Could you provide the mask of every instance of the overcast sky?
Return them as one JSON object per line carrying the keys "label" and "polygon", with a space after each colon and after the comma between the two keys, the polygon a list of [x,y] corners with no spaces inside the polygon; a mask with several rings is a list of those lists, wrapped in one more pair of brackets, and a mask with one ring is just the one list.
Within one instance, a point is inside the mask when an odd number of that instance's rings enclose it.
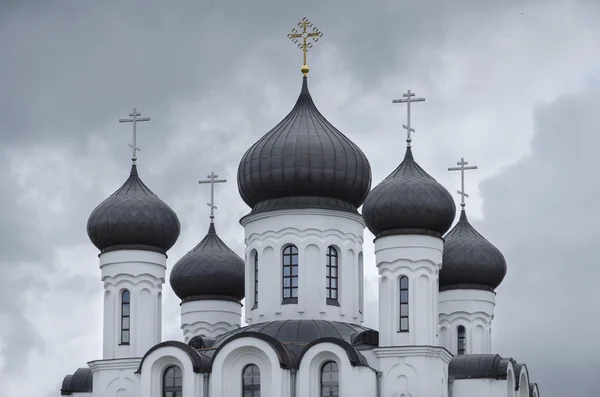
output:
{"label": "overcast sky", "polygon": [[[230,182],[217,188],[217,228],[220,235],[238,254],[243,255],[243,230],[237,220],[249,211],[238,195],[235,181],[238,163],[245,150],[287,114],[295,102],[301,86],[301,51],[285,37],[304,15],[325,33],[309,55],[309,85],[315,102],[325,117],[361,147],[371,162],[374,186],[402,160],[405,137],[401,127],[407,109],[390,101],[410,89],[428,100],[413,106],[413,151],[417,161],[452,193],[460,186],[459,175],[445,171],[462,157],[480,168],[467,174],[468,212],[473,225],[506,255],[509,273],[498,291],[493,327],[493,350],[527,364],[544,397],[595,396],[600,388],[600,359],[597,237],[600,232],[598,154],[600,135],[600,3],[591,1],[411,1],[359,0],[283,2],[274,0],[237,1],[181,0],[176,2],[131,0],[106,2],[2,0],[0,4],[0,381],[0,396],[57,396],[63,376],[101,356],[102,289],[97,252],[86,236],[86,221],[93,208],[122,184],[129,172],[131,126],[117,123],[135,107],[153,121],[139,125],[139,172],[145,183],[177,212],[182,224],[181,238],[169,253],[169,267],[201,239],[207,230],[209,187],[196,184],[213,170]],[[377,328],[377,286],[371,233],[365,231],[367,326]],[[163,303],[163,339],[180,339],[178,302],[167,283]]]}

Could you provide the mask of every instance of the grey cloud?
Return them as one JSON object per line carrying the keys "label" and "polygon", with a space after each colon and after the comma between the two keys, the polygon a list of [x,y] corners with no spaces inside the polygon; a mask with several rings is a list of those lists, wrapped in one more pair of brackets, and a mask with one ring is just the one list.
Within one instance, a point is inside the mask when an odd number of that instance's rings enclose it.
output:
{"label": "grey cloud", "polygon": [[[87,290],[98,297],[102,288],[98,277],[62,274],[54,252],[88,244],[84,226],[90,211],[125,180],[128,171],[130,127],[116,124],[134,105],[153,121],[141,125],[139,135],[141,176],[151,189],[176,210],[182,222],[182,237],[169,255],[171,265],[205,235],[207,191],[195,183],[212,169],[231,181],[218,189],[218,232],[237,253],[243,253],[243,232],[237,222],[248,210],[239,199],[235,182],[237,164],[244,150],[283,117],[292,105],[300,87],[300,51],[284,37],[302,16],[308,16],[325,34],[308,63],[317,63],[328,49],[340,48],[335,64],[344,66],[358,86],[357,95],[375,92],[386,103],[390,102],[382,82],[394,76],[394,93],[412,83],[415,77],[434,89],[444,64],[439,50],[463,40],[475,40],[478,46],[487,47],[486,39],[504,20],[522,26],[520,11],[539,15],[538,2],[474,2],[319,2],[285,3],[273,0],[257,2],[179,1],[175,3],[152,1],[105,2],[92,5],[72,0],[55,3],[29,0],[0,2],[0,80],[0,144],[19,153],[30,154],[32,145],[48,152],[59,150],[66,154],[63,163],[37,162],[25,189],[17,184],[16,176],[7,172],[8,160],[1,161],[0,226],[0,314],[6,314],[12,327],[0,336],[10,349],[0,353],[0,359],[18,356],[14,374],[24,370],[29,354],[51,343],[64,344],[69,341],[47,339],[43,326],[64,327],[69,324],[39,324],[26,316],[31,294],[41,290],[60,298],[67,287],[83,306],[93,310]],[[531,219],[530,208],[516,209],[511,217],[502,212],[512,184],[531,185],[530,179],[517,170],[494,191],[494,180],[482,185],[486,206],[482,231],[507,254],[510,274],[498,298],[498,347],[510,354],[523,352],[523,361],[535,356],[526,349],[535,346],[546,352],[548,339],[537,337],[553,325],[547,302],[529,291],[545,287],[538,271],[525,272],[531,262],[541,267],[560,253],[541,253],[525,243],[537,230],[533,221],[511,233],[523,237],[502,241],[508,219]],[[558,205],[565,205],[562,185],[547,186],[534,211],[545,230],[555,226],[546,214],[555,212],[545,198],[553,193]],[[165,303],[165,336],[177,335],[179,306],[172,295]],[[359,137],[377,172],[388,175],[375,143],[363,137]],[[22,201],[30,186],[42,192],[39,206],[45,210],[56,199],[67,207],[34,213],[35,201]],[[520,314],[523,327],[513,325],[507,312],[531,300],[526,308],[546,310],[543,315]],[[530,175],[561,175],[562,167],[531,166]],[[369,126],[377,120],[352,118],[346,123],[359,125],[367,134],[378,132]],[[77,274],[77,267],[96,262],[92,248],[88,257],[67,265]],[[89,354],[76,363],[68,359],[69,372],[98,353],[90,347]],[[51,373],[41,387],[53,387],[61,375]],[[546,277],[571,277],[568,271],[552,270]],[[173,137],[177,134],[192,143],[174,147]],[[551,390],[553,372],[549,372],[542,390]],[[568,202],[580,208],[586,205],[577,195]],[[269,104],[274,90],[281,95],[281,103]],[[471,84],[484,84],[488,77],[481,74]],[[546,373],[545,367],[531,365],[535,374]],[[441,104],[439,113],[445,118],[451,112]],[[571,247],[588,243],[570,238]],[[315,98],[320,108],[327,106],[326,99]],[[311,71],[311,82],[324,78]],[[532,323],[532,319],[545,318],[546,323]],[[570,259],[572,268],[584,267]],[[202,122],[212,118],[214,122],[203,127]],[[50,284],[35,285],[40,278]],[[518,268],[525,273],[513,277]],[[54,284],[65,276],[68,281]],[[569,223],[575,229],[583,224]],[[539,346],[529,342],[540,339]],[[523,346],[512,343],[522,339]]]}
{"label": "grey cloud", "polygon": [[[552,103],[538,106],[535,112],[535,134],[531,143],[531,154],[506,169],[499,175],[481,183],[484,218],[476,227],[502,250],[508,262],[508,275],[498,291],[495,336],[496,348],[503,354],[512,356],[529,364],[530,371],[540,383],[545,395],[556,396],[570,394],[579,389],[591,390],[600,388],[600,382],[596,376],[589,376],[590,369],[600,370],[600,345],[595,342],[599,325],[595,291],[600,272],[596,263],[597,237],[600,232],[600,211],[596,210],[600,187],[597,181],[597,148],[600,144],[600,137],[594,133],[600,126],[600,118],[595,105],[600,98],[600,92],[596,89],[585,93],[563,96]],[[568,376],[564,375],[563,367],[571,368]]]}

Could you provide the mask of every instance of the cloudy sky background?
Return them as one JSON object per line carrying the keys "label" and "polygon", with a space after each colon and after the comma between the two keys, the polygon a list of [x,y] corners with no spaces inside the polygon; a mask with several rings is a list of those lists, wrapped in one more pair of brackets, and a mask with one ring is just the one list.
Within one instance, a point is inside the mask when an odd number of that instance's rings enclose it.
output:
{"label": "cloudy sky background", "polygon": [[[462,157],[480,168],[467,175],[468,212],[473,224],[505,254],[510,269],[498,291],[492,346],[498,353],[526,363],[543,396],[594,396],[600,388],[600,362],[597,235],[600,231],[598,160],[600,117],[600,3],[589,1],[353,1],[194,1],[110,1],[94,4],[79,1],[3,0],[0,6],[0,396],[57,396],[62,377],[101,355],[102,286],[96,251],[85,233],[86,220],[94,207],[121,185],[129,172],[131,126],[117,123],[135,106],[153,121],[139,125],[139,174],[150,187],[177,212],[182,224],[181,238],[169,254],[170,267],[202,238],[207,229],[209,189],[195,183],[213,170],[231,182],[217,189],[217,228],[222,238],[239,254],[243,254],[243,230],[237,221],[249,210],[238,196],[235,180],[238,162],[245,150],[287,114],[295,102],[301,83],[301,52],[285,36],[304,15],[325,33],[309,56],[311,93],[322,113],[363,149],[371,162],[375,185],[401,161],[404,150],[405,107],[390,102],[409,88],[428,101],[414,106],[414,153],[418,162],[452,192],[460,186],[459,174],[445,171]],[[365,231],[367,326],[377,328],[377,286],[371,233]],[[178,300],[166,285],[163,313],[163,339],[180,339]]]}

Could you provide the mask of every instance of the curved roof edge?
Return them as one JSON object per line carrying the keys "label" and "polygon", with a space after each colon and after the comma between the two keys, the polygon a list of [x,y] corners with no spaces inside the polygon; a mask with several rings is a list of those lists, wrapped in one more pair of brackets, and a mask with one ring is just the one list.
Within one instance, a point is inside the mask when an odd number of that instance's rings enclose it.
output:
{"label": "curved roof edge", "polygon": [[516,363],[516,361],[514,365],[515,375],[519,374],[518,375],[518,379],[516,379],[515,386],[515,390],[519,390],[520,386],[520,376],[524,371],[527,377],[527,381],[529,384],[530,377],[529,379],[529,374],[527,366],[523,363]]}
{"label": "curved roof edge", "polygon": [[181,350],[188,355],[192,363],[194,372],[195,373],[211,372],[210,371],[211,364],[208,358],[207,358],[191,346],[185,343],[178,341],[166,341],[158,344],[149,349],[143,357],[137,370],[135,373],[141,373],[144,362],[149,355],[153,352],[161,348],[166,347],[172,347],[177,348]]}
{"label": "curved roof edge", "polygon": [[243,332],[235,334],[228,338],[218,347],[213,355],[210,363],[211,367],[222,348],[233,341],[238,339],[247,337],[252,338],[256,338],[265,342],[271,346],[275,351],[279,360],[281,368],[286,369],[294,369],[298,367],[293,353],[288,350],[282,343],[272,336],[257,332],[250,331],[248,332]]}
{"label": "curved roof edge", "polygon": [[472,354],[468,355],[455,356],[450,360],[448,371],[448,375],[454,379],[482,379],[486,378],[493,379],[506,379],[508,371],[509,363],[516,365],[516,361],[511,358],[503,358],[497,354]]}
{"label": "curved roof edge", "polygon": [[534,390],[537,394],[537,397],[539,397],[540,396],[538,384],[536,383],[530,383],[529,386],[529,395],[530,397],[534,397]]}
{"label": "curved roof edge", "polygon": [[92,373],[90,368],[79,368],[71,375],[66,375],[62,383],[61,390],[61,395],[71,395],[74,393],[93,393],[93,378]]}
{"label": "curved roof edge", "polygon": [[306,346],[301,353],[298,358],[298,368],[303,357],[308,350],[314,346],[319,344],[326,343],[331,343],[336,345],[342,348],[346,353],[350,362],[353,367],[360,366],[369,366],[368,362],[364,356],[356,349],[352,345],[345,341],[337,338],[329,337],[323,337],[325,338],[320,338],[313,341]]}

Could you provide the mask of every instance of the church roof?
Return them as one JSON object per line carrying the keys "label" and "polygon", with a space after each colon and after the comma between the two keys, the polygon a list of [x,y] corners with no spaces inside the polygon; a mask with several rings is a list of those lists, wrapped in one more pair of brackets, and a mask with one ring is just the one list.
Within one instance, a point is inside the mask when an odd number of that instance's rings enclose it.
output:
{"label": "church roof", "polygon": [[453,357],[449,363],[448,376],[454,379],[478,379],[482,378],[501,379],[506,379],[508,371],[508,365],[511,361],[513,365],[517,363],[511,358],[503,358],[497,354],[471,354],[467,355],[461,355]]}
{"label": "church roof", "polygon": [[[216,338],[195,337],[191,340],[189,345],[195,349],[199,357],[192,361],[204,365],[198,372],[210,372],[215,358],[221,349],[230,342],[243,337],[256,338],[268,343],[275,351],[279,359],[281,367],[289,369],[294,368],[298,369],[304,353],[314,345],[327,342],[336,344],[344,349],[352,366],[368,366],[367,360],[359,351],[378,346],[378,332],[355,324],[321,320],[281,320],[254,324],[231,331]],[[152,348],[144,357],[141,362],[138,371],[141,371],[145,357],[156,349]]]}
{"label": "church roof", "polygon": [[178,297],[184,301],[208,299],[241,301],[245,294],[244,276],[245,268],[244,261],[221,240],[217,234],[214,223],[211,223],[207,234],[199,244],[184,256],[174,265],[170,277],[170,283],[173,290]]}
{"label": "church roof", "polygon": [[337,209],[356,213],[358,208],[363,202],[371,186],[371,170],[369,162],[360,148],[326,120],[316,107],[308,89],[307,78],[304,77],[300,94],[294,107],[284,119],[247,150],[240,162],[238,170],[238,187],[241,197],[254,212],[282,209],[313,208]]}
{"label": "church roof", "polygon": [[166,252],[174,245],[180,235],[180,224],[176,214],[170,207],[161,200],[143,183],[138,174],[135,163],[131,169],[130,176],[120,188],[96,207],[88,219],[87,228],[88,235],[93,244],[102,252],[123,249],[140,249]]}
{"label": "church roof", "polygon": [[468,221],[466,212],[463,208],[458,222],[455,226],[445,237],[442,266],[439,276],[439,283],[440,291],[452,289],[476,289],[493,290],[500,285],[506,274],[507,268],[505,259],[500,251],[479,233],[475,229]]}
{"label": "church roof", "polygon": [[74,374],[70,375],[66,375],[62,382],[61,391],[61,395],[70,395],[74,393],[93,393],[93,376],[90,368],[79,368]]}
{"label": "church roof", "polygon": [[407,147],[404,159],[398,167],[369,193],[363,205],[363,217],[370,231],[377,237],[398,234],[427,234],[441,237],[450,227],[455,217],[456,207],[450,193],[421,167],[415,161],[410,147]]}

